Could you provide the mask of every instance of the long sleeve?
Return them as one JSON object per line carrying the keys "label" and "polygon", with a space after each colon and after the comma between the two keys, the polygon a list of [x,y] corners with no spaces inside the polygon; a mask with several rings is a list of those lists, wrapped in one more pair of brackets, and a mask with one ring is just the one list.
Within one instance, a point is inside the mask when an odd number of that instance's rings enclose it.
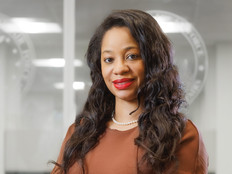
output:
{"label": "long sleeve", "polygon": [[177,149],[177,156],[178,162],[177,166],[178,170],[177,173],[180,174],[207,174],[208,168],[208,155],[205,148],[201,135],[198,130],[195,126],[190,120],[186,124],[186,129],[185,127],[184,133],[179,146]]}
{"label": "long sleeve", "polygon": [[[57,161],[58,164],[61,164],[63,157],[64,150],[66,142],[67,142],[73,133],[75,128],[75,126],[73,123],[69,128],[63,141],[60,151]],[[55,174],[58,172],[57,168],[58,170],[58,166],[55,166],[52,171],[51,174]]]}

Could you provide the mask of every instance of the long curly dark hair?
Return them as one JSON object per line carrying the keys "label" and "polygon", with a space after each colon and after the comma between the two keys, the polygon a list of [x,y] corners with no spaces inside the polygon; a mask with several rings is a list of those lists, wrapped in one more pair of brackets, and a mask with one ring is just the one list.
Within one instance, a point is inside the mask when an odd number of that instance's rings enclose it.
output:
{"label": "long curly dark hair", "polygon": [[145,82],[140,88],[138,92],[138,100],[142,95],[143,99],[141,105],[145,107],[139,118],[138,123],[139,131],[139,135],[135,140],[135,144],[145,151],[140,163],[146,162],[158,174],[164,172],[170,163],[177,160],[175,157],[175,150],[181,138],[181,135],[185,125],[185,118],[183,114],[179,112],[179,108],[184,101],[184,93],[179,79],[179,75],[176,67],[173,63],[172,47],[170,42],[154,18],[145,12],[138,10],[119,10],[111,13],[97,29],[90,41],[86,56],[88,65],[91,71],[92,85],[82,112],[76,117],[75,124],[75,130],[73,134],[66,144],[64,152],[62,164],[59,166],[62,172],[67,173],[69,168],[77,161],[85,172],[85,155],[99,143],[99,136],[105,132],[107,126],[107,122],[111,119],[111,114],[115,106],[115,99],[106,86],[101,73],[101,44],[104,34],[113,27],[128,27],[132,35],[139,45],[141,56],[145,64]]}

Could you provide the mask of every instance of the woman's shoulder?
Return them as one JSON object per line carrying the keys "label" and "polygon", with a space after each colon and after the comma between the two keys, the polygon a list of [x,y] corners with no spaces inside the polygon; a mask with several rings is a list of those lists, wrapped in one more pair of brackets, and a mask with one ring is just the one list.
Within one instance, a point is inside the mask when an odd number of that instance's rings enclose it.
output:
{"label": "woman's shoulder", "polygon": [[[68,140],[69,140],[73,133],[75,129],[75,123],[74,123],[70,125],[66,133],[66,135],[63,141],[60,151],[59,155],[57,159],[57,163],[60,164],[62,163],[63,155],[65,147],[66,144]],[[59,167],[57,166],[55,166],[52,171],[51,174],[56,174],[59,170],[58,171]]]}
{"label": "woman's shoulder", "polygon": [[185,127],[182,134],[181,143],[184,143],[186,141],[190,141],[188,140],[195,141],[197,143],[199,140],[200,136],[201,136],[199,131],[195,124],[190,120],[188,119],[185,124]]}
{"label": "woman's shoulder", "polygon": [[[203,141],[201,137],[201,135],[198,129],[195,125],[191,120],[187,120],[185,126],[185,127],[182,133],[182,137],[180,141],[179,146],[177,148],[177,152],[182,153],[190,151],[193,153],[197,153],[198,151],[200,142],[202,142]],[[194,156],[196,156],[195,154]]]}
{"label": "woman's shoulder", "polygon": [[67,131],[66,136],[66,137],[70,137],[73,133],[75,129],[75,123],[74,123],[70,125]]}
{"label": "woman's shoulder", "polygon": [[73,123],[69,126],[64,139],[63,141],[63,145],[64,144],[70,139],[73,134],[75,130],[75,123]]}
{"label": "woman's shoulder", "polygon": [[178,160],[179,164],[179,168],[182,172],[183,171],[195,172],[196,174],[201,173],[207,173],[208,163],[208,155],[206,151],[202,137],[200,132],[193,122],[191,120],[187,120],[185,128],[182,134],[182,137],[176,153]]}

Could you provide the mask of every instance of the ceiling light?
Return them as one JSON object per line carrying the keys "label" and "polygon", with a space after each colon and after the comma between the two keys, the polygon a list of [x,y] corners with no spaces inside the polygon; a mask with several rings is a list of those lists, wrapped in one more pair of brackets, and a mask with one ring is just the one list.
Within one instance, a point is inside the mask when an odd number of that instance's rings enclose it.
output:
{"label": "ceiling light", "polygon": [[85,87],[85,83],[83,82],[74,82],[73,85],[73,89],[76,90],[83,90]]}
{"label": "ceiling light", "polygon": [[[84,90],[85,88],[85,83],[83,82],[73,82],[73,89],[76,90]],[[56,89],[64,89],[64,83],[60,82],[59,83],[55,83],[54,86]]]}
{"label": "ceiling light", "polygon": [[191,31],[191,25],[189,23],[179,22],[163,21],[162,21],[158,19],[157,20],[157,21],[162,29],[164,31],[162,32],[169,33],[180,33],[187,32],[187,33]]}
{"label": "ceiling light", "polygon": [[31,34],[48,33],[61,33],[62,31],[62,30],[59,24],[57,23],[46,22],[36,21],[36,19],[30,18],[12,18],[10,21],[5,23],[1,26],[2,30],[3,30],[8,33],[27,33]]}
{"label": "ceiling light", "polygon": [[[65,60],[62,58],[52,58],[48,59],[36,59],[32,61],[32,63],[34,66],[41,67],[64,67],[65,65]],[[74,62],[74,66],[77,67],[81,67],[83,64],[81,60],[77,59],[75,59]]]}
{"label": "ceiling light", "polygon": [[158,23],[163,31],[163,32],[168,33],[187,33],[191,32],[193,27],[192,24],[183,18],[178,17],[174,14],[167,12],[165,12],[157,10],[146,11],[152,15],[153,19],[154,17]]}

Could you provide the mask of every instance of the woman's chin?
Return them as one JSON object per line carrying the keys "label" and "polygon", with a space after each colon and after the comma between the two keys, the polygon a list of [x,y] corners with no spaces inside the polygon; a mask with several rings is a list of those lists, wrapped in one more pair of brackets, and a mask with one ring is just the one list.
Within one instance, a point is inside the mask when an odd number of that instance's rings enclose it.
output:
{"label": "woman's chin", "polygon": [[115,97],[117,99],[118,99],[130,102],[135,101],[137,101],[137,95],[133,94],[129,94],[125,92],[126,93],[122,93],[122,91],[120,94],[116,94]]}

